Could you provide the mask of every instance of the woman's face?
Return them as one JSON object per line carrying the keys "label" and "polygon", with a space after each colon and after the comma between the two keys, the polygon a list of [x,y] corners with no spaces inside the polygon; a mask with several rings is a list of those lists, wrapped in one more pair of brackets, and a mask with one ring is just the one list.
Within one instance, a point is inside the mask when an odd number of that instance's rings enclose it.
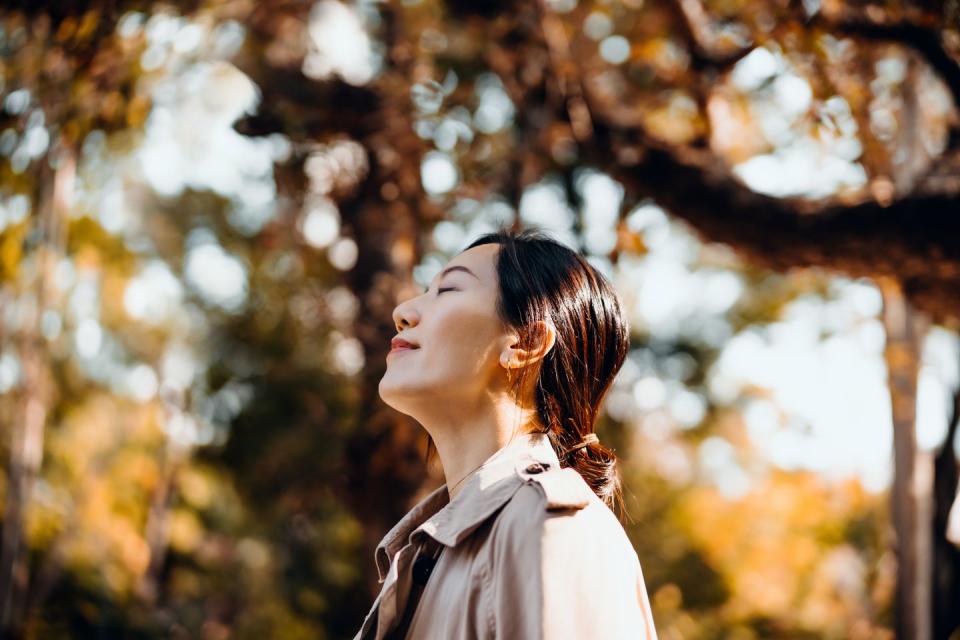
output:
{"label": "woman's face", "polygon": [[470,406],[505,383],[506,371],[500,363],[501,354],[508,353],[514,334],[506,329],[496,313],[498,287],[495,266],[499,245],[494,243],[470,248],[451,259],[425,292],[398,305],[392,314],[399,338],[415,344],[417,348],[394,350],[387,356],[387,369],[379,385],[380,396],[387,404],[404,413],[415,415],[428,407],[434,411],[444,406]]}

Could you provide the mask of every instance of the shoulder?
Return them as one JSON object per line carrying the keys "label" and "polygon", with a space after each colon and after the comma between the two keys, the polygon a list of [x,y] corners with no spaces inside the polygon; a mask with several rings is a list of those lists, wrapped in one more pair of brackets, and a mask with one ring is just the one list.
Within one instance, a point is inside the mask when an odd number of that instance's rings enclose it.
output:
{"label": "shoulder", "polygon": [[510,501],[505,506],[494,527],[494,542],[505,553],[515,552],[536,553],[545,559],[560,553],[569,559],[582,558],[595,562],[605,555],[615,562],[623,562],[624,554],[632,560],[637,557],[623,527],[613,512],[594,492],[574,468],[552,468],[538,469],[534,463],[517,466],[517,474],[522,482]]}
{"label": "shoulder", "polygon": [[484,557],[485,589],[488,615],[495,637],[549,638],[553,639],[596,638],[657,640],[656,633],[638,556],[616,516],[573,468],[536,470],[531,463],[530,470],[518,468],[518,486],[494,522],[489,538],[491,555]]}

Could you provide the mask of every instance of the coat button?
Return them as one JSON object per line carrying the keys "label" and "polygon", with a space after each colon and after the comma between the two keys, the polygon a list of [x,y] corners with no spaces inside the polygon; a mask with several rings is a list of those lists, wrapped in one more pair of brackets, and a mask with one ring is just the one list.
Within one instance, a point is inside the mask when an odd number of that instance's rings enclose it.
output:
{"label": "coat button", "polygon": [[525,470],[527,473],[536,474],[543,472],[549,465],[545,463],[536,462],[527,466]]}

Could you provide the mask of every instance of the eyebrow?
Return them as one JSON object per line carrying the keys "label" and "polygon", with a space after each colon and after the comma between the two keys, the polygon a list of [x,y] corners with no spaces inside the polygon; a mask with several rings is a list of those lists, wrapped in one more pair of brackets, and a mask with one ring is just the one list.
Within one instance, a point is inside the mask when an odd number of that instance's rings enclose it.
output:
{"label": "eyebrow", "polygon": [[457,265],[446,268],[440,275],[440,278],[442,278],[448,273],[455,271],[463,271],[470,274],[475,278],[479,280],[479,277],[466,267]]}
{"label": "eyebrow", "polygon": [[436,280],[440,280],[446,275],[451,272],[458,271],[462,271],[467,273],[471,275],[479,280],[479,277],[466,267],[458,265],[454,265],[445,269],[437,276],[436,275]]}

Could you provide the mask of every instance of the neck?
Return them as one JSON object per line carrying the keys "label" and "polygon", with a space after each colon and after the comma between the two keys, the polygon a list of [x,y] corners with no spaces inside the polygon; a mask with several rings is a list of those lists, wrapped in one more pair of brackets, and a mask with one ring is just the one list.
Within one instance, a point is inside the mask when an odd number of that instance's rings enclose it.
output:
{"label": "neck", "polygon": [[507,400],[485,402],[478,406],[464,410],[463,404],[457,404],[448,415],[435,411],[430,416],[417,418],[433,439],[443,469],[450,500],[460,493],[468,482],[465,478],[482,465],[488,458],[522,434],[536,429],[536,411],[529,409],[523,409],[514,402]]}

